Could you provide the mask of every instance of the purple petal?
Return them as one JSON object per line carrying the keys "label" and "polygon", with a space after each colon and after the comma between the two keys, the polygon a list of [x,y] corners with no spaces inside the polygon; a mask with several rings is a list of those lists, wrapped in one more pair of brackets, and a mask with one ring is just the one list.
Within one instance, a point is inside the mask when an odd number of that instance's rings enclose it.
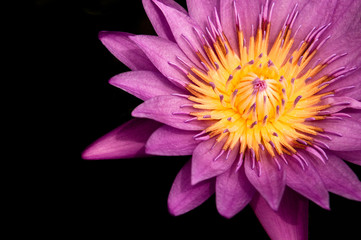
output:
{"label": "purple petal", "polygon": [[195,109],[188,107],[180,107],[186,104],[188,105],[193,103],[192,102],[184,98],[168,95],[164,96],[158,96],[150,99],[146,101],[133,110],[132,114],[134,117],[145,118],[149,118],[163,123],[176,128],[186,130],[192,130],[196,131],[205,129],[210,124],[205,121],[194,120],[188,122],[187,120],[194,118],[188,113],[195,112]]}
{"label": "purple petal", "polygon": [[[237,33],[236,29],[233,5],[234,0],[221,0],[220,3],[220,13],[221,23],[223,30],[229,41],[233,50],[237,53],[239,52],[238,43]],[[242,9],[237,9],[240,10]]]}
{"label": "purple petal", "polygon": [[276,211],[269,207],[267,201],[257,194],[253,199],[251,203],[252,208],[263,227],[271,239],[276,240],[308,240],[308,201],[304,198],[295,192],[288,188],[286,188],[279,209]]}
{"label": "purple petal", "polygon": [[160,124],[154,121],[146,119],[133,119],[115,129],[99,139],[89,146],[82,154],[82,158],[88,160],[112,159],[127,158],[139,157],[148,156],[145,152],[145,144],[149,137],[160,125]]}
{"label": "purple petal", "polygon": [[[194,30],[195,27],[200,31],[198,24],[191,18],[185,13],[181,12],[158,1],[154,1],[163,13],[169,25],[175,39],[178,45],[191,61],[199,67],[202,68],[200,64],[199,60],[192,48],[194,47],[201,51],[202,51],[203,47],[198,39]],[[189,41],[193,47],[191,47],[187,41]]]}
{"label": "purple petal", "polygon": [[223,216],[227,218],[231,218],[243,209],[251,200],[255,192],[255,190],[252,185],[248,180],[245,174],[243,165],[237,172],[237,164],[233,164],[233,166],[227,171],[220,175],[216,179],[216,199],[217,209],[219,213]]}
{"label": "purple petal", "polygon": [[299,30],[296,40],[296,42],[300,42],[308,33],[313,27],[318,27],[331,21],[332,15],[334,9],[336,4],[334,0],[328,1],[310,1],[288,0],[284,0],[275,2],[271,22],[273,30],[271,33],[270,39],[272,43],[281,29],[287,17],[292,11],[296,5],[298,5],[297,10],[299,12],[298,16],[295,21],[294,25],[294,29],[297,29],[300,24],[302,26]]}
{"label": "purple petal", "polygon": [[[335,40],[345,36],[347,34],[353,34],[359,30],[355,27],[360,24],[357,20],[357,15],[359,18],[360,8],[360,1],[348,0],[339,1],[335,0],[325,1],[310,1],[288,0],[284,0],[275,2],[272,19],[271,21],[273,29],[275,30],[272,35],[271,40],[273,40],[281,28],[288,14],[290,14],[297,3],[298,16],[294,24],[295,30],[300,25],[302,26],[299,31],[297,39],[298,41],[304,38],[313,27],[319,27],[325,24],[332,23],[326,34],[330,33]],[[354,28],[350,28],[351,25]]]}
{"label": "purple petal", "polygon": [[355,120],[351,118],[343,118],[343,121],[337,120],[325,120],[312,122],[313,126],[319,127],[327,131],[333,132],[341,135],[342,137],[331,135],[329,136],[333,139],[330,140],[318,137],[315,138],[324,143],[328,146],[330,150],[339,151],[355,151],[361,149],[361,122]]}
{"label": "purple petal", "polygon": [[147,100],[153,97],[161,95],[168,95],[171,93],[184,93],[184,91],[176,87],[167,80],[163,75],[158,72],[144,71],[132,71],[120,74],[113,77],[109,80],[109,83],[143,100]]}
{"label": "purple petal", "polygon": [[279,206],[285,187],[285,183],[286,177],[283,169],[278,169],[277,165],[270,155],[260,151],[260,158],[258,162],[257,161],[258,167],[252,168],[252,162],[250,154],[246,154],[245,163],[245,172],[247,177],[251,183],[257,190],[261,195],[269,204],[272,209],[277,210]]}
{"label": "purple petal", "polygon": [[132,70],[143,70],[158,71],[154,66],[149,60],[143,52],[133,41],[128,38],[133,35],[128,33],[118,32],[103,31],[99,33],[99,38],[105,46],[117,59],[123,63]]}
{"label": "purple petal", "polygon": [[361,122],[361,110],[353,109],[346,109],[341,112],[344,113],[345,113],[351,116],[353,120],[360,122]]}
{"label": "purple petal", "polygon": [[[271,21],[272,29],[270,37],[272,43],[282,27],[287,16],[297,3],[298,16],[292,28],[296,29],[301,26],[296,37],[295,43],[299,42],[305,38],[313,27],[319,27],[331,24],[320,39],[332,36],[324,46],[320,48],[310,64],[310,67],[318,58],[325,59],[333,54],[342,54],[347,53],[347,55],[336,61],[316,75],[314,79],[329,73],[342,66],[348,69],[361,66],[361,48],[359,48],[361,43],[360,39],[361,35],[361,23],[359,20],[361,16],[361,2],[352,0],[336,1],[338,0],[322,1],[308,1],[287,0],[275,2],[273,13],[273,17]],[[351,90],[345,91],[334,94],[337,96],[346,96],[361,100],[361,85],[359,79],[361,75],[361,71],[356,71],[321,91],[324,92],[351,86],[356,86]]]}
{"label": "purple petal", "polygon": [[187,6],[189,14],[189,16],[197,22],[200,27],[204,30],[207,26],[207,18],[213,16],[214,14],[214,8],[219,9],[219,0],[187,0]]}
{"label": "purple petal", "polygon": [[[340,96],[353,98],[357,100],[361,100],[361,83],[359,80],[361,77],[361,69],[360,69],[353,72],[346,77],[331,84],[320,92],[320,93],[324,93],[345,88],[349,90],[345,90],[335,93],[335,96]],[[359,54],[356,59],[349,58],[349,65],[352,67],[348,67],[348,69],[355,66],[361,66],[361,54]],[[333,68],[328,68],[324,70],[326,71],[327,69],[329,73],[333,70],[332,69],[338,69],[336,68],[343,65],[339,62],[336,66],[337,60],[335,63]],[[358,64],[356,61],[357,58],[360,62]]]}
{"label": "purple petal", "polygon": [[[331,104],[331,105],[336,104],[336,106],[333,106],[327,109],[330,113],[333,113],[338,112],[346,108],[361,109],[361,102],[349,97],[329,97],[331,98],[327,98],[322,101],[321,101],[320,105],[324,105]],[[342,103],[340,102],[346,103],[346,102],[350,104],[341,105],[337,105],[337,103]]]}
{"label": "purple petal", "polygon": [[256,30],[258,16],[260,13],[261,5],[261,1],[256,0],[250,1],[240,1],[228,0],[224,0],[220,2],[220,12],[222,25],[224,32],[231,44],[232,48],[238,52],[238,44],[236,27],[236,23],[234,11],[233,2],[235,2],[237,11],[241,20],[242,28],[246,41],[248,41],[252,33],[251,34],[252,24]]}
{"label": "purple petal", "polygon": [[185,87],[185,86],[189,81],[185,74],[178,69],[170,64],[177,64],[178,66],[182,66],[177,58],[178,57],[183,58],[181,59],[189,64],[189,61],[177,44],[168,40],[153,36],[140,35],[131,37],[131,38],[144,52],[148,58],[149,58],[159,71],[173,83],[179,86]]}
{"label": "purple petal", "polygon": [[223,173],[229,169],[232,165],[238,153],[236,150],[232,151],[227,160],[227,154],[225,153],[221,155],[222,148],[225,141],[224,139],[220,142],[214,145],[217,139],[213,138],[199,144],[195,149],[193,153],[192,162],[192,185],[202,181],[219,175]]}
{"label": "purple petal", "polygon": [[194,136],[198,132],[181,130],[165,125],[158,129],[151,135],[146,144],[146,153],[153,155],[173,156],[182,155],[191,155],[196,147],[199,143],[198,141],[194,140]]}
{"label": "purple petal", "polygon": [[204,181],[195,185],[191,185],[191,161],[188,162],[180,171],[176,177],[169,194],[168,201],[168,208],[170,213],[175,216],[180,215],[189,211],[199,206],[213,194],[215,189],[214,184],[214,180]]}
{"label": "purple petal", "polygon": [[286,184],[291,188],[297,192],[311,200],[325,209],[329,209],[329,195],[319,175],[312,165],[307,166],[304,171],[297,161],[292,157],[287,155],[286,157],[288,161],[288,165],[284,165],[286,173]]}
{"label": "purple petal", "polygon": [[350,162],[361,166],[361,150],[357,151],[334,151],[333,153],[337,155],[339,157],[345,160]]}
{"label": "purple petal", "polygon": [[[153,1],[154,0],[142,0],[144,8],[147,14],[147,15],[151,22],[155,31],[156,31],[157,35],[164,38],[174,42],[175,41],[172,33],[162,12],[159,8]],[[180,5],[173,1],[169,0],[158,0],[160,1],[167,5],[172,7],[178,10],[179,11],[186,13],[186,12]]]}
{"label": "purple petal", "polygon": [[358,69],[351,73],[346,74],[344,78],[337,81],[320,92],[325,92],[340,89],[346,87],[354,86],[354,88],[350,90],[338,92],[334,95],[339,96],[344,96],[351,97],[358,100],[361,100],[361,84],[358,80],[361,76],[361,48],[359,47],[361,44],[361,23],[360,19],[361,15],[361,1],[346,0],[344,1],[335,1],[330,4],[329,2],[325,2],[327,5],[327,9],[331,15],[329,22],[332,22],[329,30],[324,34],[332,36],[331,37],[325,46],[319,50],[318,56],[314,56],[316,60],[320,55],[325,58],[334,54],[342,54],[347,53],[347,55],[336,61],[322,71],[319,75],[323,75],[341,67],[346,67],[346,70],[356,67]]}
{"label": "purple petal", "polygon": [[346,163],[336,156],[334,154],[328,153],[329,160],[324,164],[319,161],[312,161],[313,164],[320,176],[327,190],[334,193],[350,199],[355,200],[361,201],[361,183],[358,179],[355,173],[348,167]]}

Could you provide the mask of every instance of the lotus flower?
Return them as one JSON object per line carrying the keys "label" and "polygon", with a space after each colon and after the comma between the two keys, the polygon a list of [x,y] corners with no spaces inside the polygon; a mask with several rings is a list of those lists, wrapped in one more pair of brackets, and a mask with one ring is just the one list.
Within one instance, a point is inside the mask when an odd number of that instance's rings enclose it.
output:
{"label": "lotus flower", "polygon": [[135,35],[119,32],[100,32],[99,38],[112,54],[132,70],[113,77],[109,83],[130,93],[144,101],[132,113],[133,119],[99,139],[84,151],[83,159],[111,159],[141,157],[152,155],[174,156],[179,155],[191,155],[190,159],[177,175],[170,191],[168,202],[169,213],[179,215],[194,209],[215,193],[217,210],[223,217],[232,218],[249,203],[271,239],[308,239],[308,200],[312,201],[325,209],[329,209],[329,192],[354,200],[361,201],[361,184],[357,177],[344,161],[361,164],[361,27],[361,2],[352,0],[334,1],[285,0],[281,1],[257,0],[187,0],[188,12],[172,0],[142,0],[145,10],[158,36]]}

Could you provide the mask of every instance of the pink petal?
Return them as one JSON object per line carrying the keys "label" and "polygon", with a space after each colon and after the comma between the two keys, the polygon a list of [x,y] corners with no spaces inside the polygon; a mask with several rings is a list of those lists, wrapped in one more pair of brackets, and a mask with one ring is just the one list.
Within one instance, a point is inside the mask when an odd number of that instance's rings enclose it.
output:
{"label": "pink petal", "polygon": [[[361,83],[359,80],[361,77],[361,69],[355,71],[343,78],[331,84],[320,92],[320,93],[324,93],[344,88],[348,89],[349,90],[344,90],[339,92],[337,91],[334,96],[347,97],[353,98],[360,101],[361,99]],[[354,59],[353,60],[350,56],[347,60],[349,61],[348,65],[350,65],[347,69],[353,68],[353,67],[357,66],[361,67],[361,63],[360,58],[361,54],[360,54]],[[333,67],[331,68],[327,68],[328,72],[332,72],[333,69],[337,69],[337,67],[343,67],[346,65],[342,65],[341,62],[336,61]],[[360,63],[356,63],[356,58],[359,62]],[[352,52],[354,51],[350,50],[348,50]]]}
{"label": "pink petal", "polygon": [[337,155],[339,157],[345,160],[361,166],[361,150],[357,151],[334,151],[333,153]]}
{"label": "pink petal", "polygon": [[191,131],[187,131],[181,130],[165,125],[158,129],[151,135],[146,144],[146,153],[154,155],[170,156],[187,155],[191,155],[196,147],[199,143],[199,141],[194,140],[194,136],[199,132]]}
{"label": "pink petal", "polygon": [[328,160],[325,165],[319,161],[312,161],[313,164],[320,176],[327,190],[334,193],[350,199],[355,200],[361,201],[361,183],[358,179],[356,175],[347,165],[347,164],[334,154],[328,153]]}
{"label": "pink petal", "polygon": [[132,70],[143,70],[158,71],[154,66],[149,60],[143,52],[133,41],[129,39],[129,36],[133,36],[132,34],[120,32],[103,31],[99,33],[99,38],[105,46],[117,59],[123,63]]}
{"label": "pink petal", "polygon": [[[327,108],[327,111],[331,113],[335,113],[340,111],[346,108],[361,109],[361,102],[349,97],[329,97],[331,98],[327,98],[320,102],[320,105],[325,105],[329,104],[332,105],[336,105],[329,108]],[[341,105],[337,105],[337,103],[341,103],[341,102],[345,103],[349,103],[350,104]]]}
{"label": "pink petal", "polygon": [[[334,62],[314,77],[316,79],[331,72],[340,67],[345,67],[348,69],[361,66],[361,51],[360,47],[361,27],[360,17],[361,9],[361,1],[348,0],[340,1],[336,0],[324,1],[307,1],[285,0],[283,1],[276,1],[273,10],[273,16],[271,21],[272,27],[270,38],[272,43],[282,27],[287,16],[297,3],[298,16],[292,28],[296,29],[301,26],[296,37],[295,43],[299,42],[305,38],[313,27],[321,27],[331,23],[331,24],[320,39],[324,39],[328,36],[332,36],[322,48],[321,47],[309,65],[312,66],[314,62],[319,59],[323,60],[335,53],[339,55],[347,53],[347,55]],[[358,80],[361,75],[360,69],[333,84],[331,84],[320,92],[327,92],[345,87],[354,86],[352,90],[337,92],[335,96],[345,96],[360,100],[361,98],[361,84]]]}
{"label": "pink petal", "polygon": [[214,14],[214,8],[219,9],[219,0],[187,0],[187,6],[189,14],[190,17],[196,21],[203,31],[208,25],[207,22],[207,18],[213,16]]}
{"label": "pink petal", "polygon": [[[157,35],[163,38],[167,39],[171,41],[175,41],[173,35],[165,18],[164,15],[157,5],[152,1],[154,0],[142,0],[144,8],[146,12],[148,17],[152,24],[155,31],[156,31]],[[159,1],[178,10],[179,11],[186,13],[186,12],[180,5],[175,2],[171,0],[157,0]]]}
{"label": "pink petal", "polygon": [[330,150],[337,151],[355,151],[361,149],[361,122],[355,120],[351,118],[343,118],[343,120],[329,120],[315,121],[309,124],[314,126],[319,127],[327,131],[333,132],[341,135],[343,137],[332,135],[330,134],[331,140],[326,139],[319,137],[315,137],[320,141],[324,142],[328,146]]}
{"label": "pink petal", "polygon": [[306,197],[325,209],[329,209],[329,196],[328,192],[325,187],[322,180],[317,172],[312,165],[307,166],[304,171],[298,162],[290,156],[287,155],[286,157],[288,161],[288,165],[284,165],[286,173],[286,185],[302,195]]}
{"label": "pink petal", "polygon": [[99,139],[89,146],[82,154],[82,158],[88,160],[113,159],[126,158],[141,157],[146,156],[145,151],[145,144],[149,137],[160,125],[160,124],[154,121],[146,119],[133,119],[115,129]]}
{"label": "pink petal", "polygon": [[275,1],[271,22],[273,30],[271,33],[270,40],[274,42],[274,40],[281,29],[287,17],[292,11],[296,5],[298,5],[297,10],[299,13],[294,24],[294,29],[297,29],[300,24],[302,26],[299,30],[296,40],[296,42],[300,42],[308,33],[313,27],[319,27],[330,22],[332,17],[332,10],[334,10],[336,4],[334,0],[328,1],[309,1],[287,0],[281,1]]}
{"label": "pink petal", "polygon": [[338,0],[320,1],[310,1],[288,0],[281,1],[275,1],[273,16],[271,22],[273,29],[278,31],[274,31],[270,39],[273,40],[283,25],[287,16],[297,4],[298,16],[294,24],[295,30],[299,25],[303,26],[299,29],[298,37],[296,37],[297,42],[303,39],[313,27],[319,27],[325,24],[332,23],[325,34],[331,34],[332,38],[330,42],[340,39],[348,34],[354,34],[359,32],[357,26],[361,25],[357,20],[359,16],[361,6],[359,1],[350,0],[336,1]]}
{"label": "pink petal", "polygon": [[220,142],[215,145],[216,139],[212,138],[201,143],[196,147],[193,153],[192,162],[192,185],[202,181],[219,175],[223,173],[229,169],[232,165],[238,153],[237,151],[231,151],[231,152],[227,160],[227,153],[225,152],[218,157],[221,152],[223,145],[225,141],[224,139]]}
{"label": "pink petal", "polygon": [[232,47],[238,54],[239,50],[238,45],[238,40],[236,28],[235,11],[233,6],[233,2],[235,2],[237,11],[241,20],[242,28],[246,41],[248,41],[252,33],[251,34],[252,24],[255,30],[258,22],[258,16],[260,13],[262,3],[259,0],[247,1],[224,0],[220,2],[220,12],[221,22],[224,32],[228,39]]}
{"label": "pink petal", "polygon": [[184,62],[191,63],[186,56],[178,46],[177,44],[168,40],[164,39],[155,36],[138,35],[130,38],[143,50],[146,55],[159,71],[173,83],[178,86],[181,86],[183,89],[189,82],[188,77],[173,65],[182,66],[177,57],[181,57]]}
{"label": "pink petal", "polygon": [[153,97],[161,95],[168,95],[172,93],[184,93],[184,91],[176,87],[167,80],[163,75],[158,72],[146,71],[132,71],[128,72],[122,73],[113,77],[109,81],[109,83],[143,100],[147,100]]}
{"label": "pink petal", "polygon": [[203,182],[193,185],[191,183],[191,161],[188,161],[186,165],[182,168],[176,177],[169,194],[168,201],[168,208],[170,213],[175,216],[180,215],[189,211],[199,206],[211,196],[214,192],[214,180],[203,181]]}
{"label": "pink petal", "polygon": [[222,174],[219,175],[216,179],[216,199],[217,209],[219,213],[223,216],[227,218],[231,218],[243,209],[251,200],[255,192],[255,190],[252,185],[248,180],[245,174],[243,165],[237,172],[237,164],[233,164],[233,167],[232,167]]}
{"label": "pink petal", "polygon": [[[158,1],[154,1],[163,13],[169,25],[175,39],[178,45],[191,61],[199,67],[202,68],[202,66],[198,58],[195,54],[195,51],[191,48],[195,47],[197,50],[202,51],[203,47],[197,37],[194,28],[196,28],[201,31],[197,23],[185,13],[181,12]],[[189,45],[188,41],[190,42],[193,47]]]}
{"label": "pink petal", "polygon": [[361,110],[353,109],[346,109],[341,112],[348,114],[352,117],[352,119],[356,121],[361,122]]}
{"label": "pink petal", "polygon": [[219,12],[221,20],[221,24],[224,32],[227,37],[227,38],[230,43],[233,50],[237,53],[239,52],[238,43],[238,41],[236,29],[233,5],[234,0],[220,0],[220,5]]}
{"label": "pink petal", "polygon": [[259,195],[255,195],[251,203],[252,208],[263,227],[269,236],[273,240],[308,240],[308,201],[304,198],[295,192],[288,188],[286,188],[279,208],[276,212],[269,206],[266,200]]}
{"label": "pink petal", "polygon": [[245,172],[248,179],[261,195],[269,204],[272,209],[277,210],[279,206],[285,187],[285,183],[286,177],[283,169],[278,169],[277,165],[270,155],[263,152],[259,152],[261,153],[259,162],[256,164],[259,165],[252,170],[252,162],[250,154],[246,154],[245,163]]}
{"label": "pink petal", "polygon": [[202,130],[206,128],[208,123],[204,121],[195,120],[188,122],[186,121],[194,118],[188,114],[195,111],[190,107],[181,107],[182,105],[189,104],[193,104],[189,100],[180,97],[168,95],[158,96],[150,99],[146,101],[133,110],[132,116],[142,118],[149,118],[176,128],[186,130],[194,130],[192,131]]}
{"label": "pink petal", "polygon": [[351,97],[358,100],[361,100],[361,84],[358,80],[361,76],[361,51],[360,47],[361,41],[361,24],[360,20],[361,14],[361,1],[346,0],[344,1],[323,2],[328,5],[326,9],[331,16],[328,21],[332,23],[324,36],[330,35],[331,37],[324,47],[320,49],[318,54],[315,57],[316,60],[319,56],[325,58],[334,54],[342,54],[347,53],[347,55],[336,61],[322,71],[318,76],[326,74],[340,67],[346,67],[346,69],[357,68],[357,70],[346,74],[344,78],[339,80],[325,88],[325,89],[320,92],[326,92],[335,90],[346,87],[354,86],[354,88],[350,90],[338,92],[334,95],[339,96],[344,96]]}

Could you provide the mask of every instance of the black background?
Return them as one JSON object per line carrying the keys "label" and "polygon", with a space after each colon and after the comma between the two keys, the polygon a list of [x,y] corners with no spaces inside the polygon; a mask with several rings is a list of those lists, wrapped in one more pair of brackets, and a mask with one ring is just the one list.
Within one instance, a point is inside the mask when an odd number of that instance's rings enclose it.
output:
{"label": "black background", "polygon": [[[45,165],[49,176],[59,168],[63,172],[56,176],[56,182],[52,187],[52,195],[41,200],[39,208],[46,207],[43,219],[52,236],[69,236],[82,237],[95,236],[99,239],[120,238],[130,239],[152,237],[163,237],[167,239],[173,237],[203,238],[216,236],[224,238],[251,239],[269,239],[249,206],[232,219],[225,219],[218,214],[215,205],[215,197],[211,198],[200,207],[182,216],[174,217],[167,212],[167,196],[172,183],[178,171],[189,157],[153,157],[149,158],[95,161],[86,161],[81,159],[81,152],[96,139],[130,119],[130,112],[142,101],[108,84],[108,80],[114,75],[129,70],[106,50],[97,37],[98,31],[107,30],[129,32],[137,34],[155,34],[139,0],[129,1],[114,0],[80,1],[39,0],[27,2],[25,12],[28,17],[23,23],[23,27],[30,35],[28,47],[31,55],[38,57],[29,59],[35,66],[31,68],[32,73],[37,75],[47,97],[56,98],[56,111],[51,112],[44,121],[53,123],[49,127],[57,141],[49,147],[48,161]],[[331,211],[324,210],[312,203],[310,205],[310,222],[309,229],[310,239],[359,239],[360,221],[360,203],[344,199],[331,193]],[[43,104],[47,98],[34,96],[35,99]],[[360,175],[360,167],[353,164],[352,168]],[[185,7],[185,1],[177,1]],[[50,166],[51,161],[57,166]],[[34,230],[43,231],[41,227]]]}

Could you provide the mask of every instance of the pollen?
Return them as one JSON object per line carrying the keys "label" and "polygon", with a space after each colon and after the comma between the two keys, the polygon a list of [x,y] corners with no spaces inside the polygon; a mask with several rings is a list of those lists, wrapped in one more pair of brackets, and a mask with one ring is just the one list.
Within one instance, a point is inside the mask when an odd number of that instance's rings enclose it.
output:
{"label": "pollen", "polygon": [[199,39],[203,44],[203,50],[195,50],[196,54],[203,65],[203,69],[190,65],[190,71],[186,73],[190,81],[186,88],[190,93],[188,99],[193,102],[194,112],[189,113],[198,121],[211,121],[209,127],[194,137],[197,139],[216,138],[216,143],[222,142],[223,146],[220,154],[236,149],[242,158],[247,151],[251,154],[252,159],[259,161],[262,150],[268,152],[272,157],[297,154],[298,149],[302,149],[314,144],[314,137],[324,131],[307,123],[311,121],[317,121],[330,117],[324,112],[330,105],[321,104],[322,100],[333,94],[333,92],[320,93],[320,91],[340,76],[340,72],[313,79],[317,74],[338,56],[332,56],[323,62],[317,61],[312,68],[309,64],[319,49],[331,36],[324,37],[323,34],[330,24],[313,28],[307,36],[298,46],[293,45],[299,28],[294,29],[294,23],[298,13],[296,5],[287,18],[272,45],[269,40],[272,14],[274,4],[267,1],[260,12],[257,28],[253,27],[249,39],[245,38],[237,8],[233,5],[235,14],[235,28],[238,38],[238,44],[237,48],[232,47],[223,31],[216,10],[214,23],[209,19],[207,30],[208,35],[199,35]]}

